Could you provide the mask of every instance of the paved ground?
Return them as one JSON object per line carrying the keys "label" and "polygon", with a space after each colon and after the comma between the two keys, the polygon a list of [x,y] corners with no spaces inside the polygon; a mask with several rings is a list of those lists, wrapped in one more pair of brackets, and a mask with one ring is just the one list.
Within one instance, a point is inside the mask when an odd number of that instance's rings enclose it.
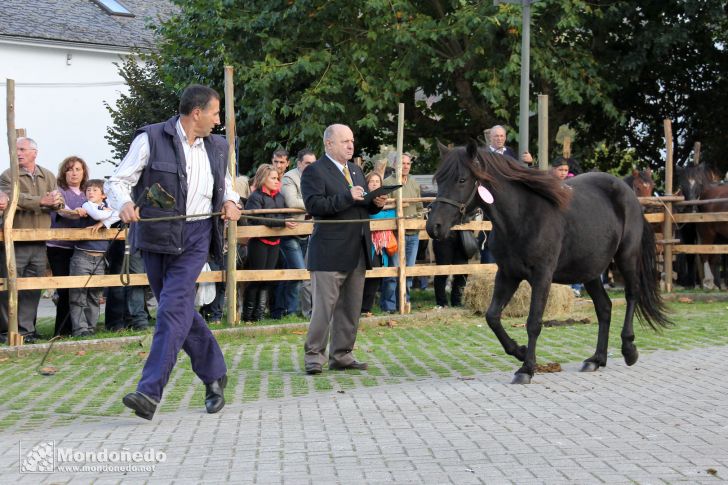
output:
{"label": "paved ground", "polygon": [[[484,373],[471,378],[429,378],[393,385],[231,405],[217,415],[206,415],[202,409],[158,415],[151,423],[129,415],[100,418],[98,422],[0,434],[0,483],[174,483],[424,483],[641,483],[721,483],[728,478],[728,346],[686,351],[660,351],[644,355],[636,366],[630,369],[614,357],[606,370],[592,374],[576,373],[576,364],[565,366],[565,372],[535,376],[532,386],[509,386],[510,373]],[[55,473],[40,474],[20,473],[20,463],[33,470],[44,457],[43,444],[52,444],[67,457],[87,452],[134,453],[164,452],[165,461],[137,461],[136,465],[154,464],[154,471],[65,473],[58,469],[63,465],[84,463],[55,460]],[[86,463],[93,466],[128,465],[130,462]],[[18,456],[22,439],[22,461]]]}

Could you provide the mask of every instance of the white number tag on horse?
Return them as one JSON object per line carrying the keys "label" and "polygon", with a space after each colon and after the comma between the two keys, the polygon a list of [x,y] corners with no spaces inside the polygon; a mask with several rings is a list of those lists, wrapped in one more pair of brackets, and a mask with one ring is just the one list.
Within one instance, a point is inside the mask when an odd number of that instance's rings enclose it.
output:
{"label": "white number tag on horse", "polygon": [[484,202],[488,204],[492,204],[494,202],[494,198],[491,192],[485,187],[481,185],[481,186],[478,187],[478,193],[480,197]]}

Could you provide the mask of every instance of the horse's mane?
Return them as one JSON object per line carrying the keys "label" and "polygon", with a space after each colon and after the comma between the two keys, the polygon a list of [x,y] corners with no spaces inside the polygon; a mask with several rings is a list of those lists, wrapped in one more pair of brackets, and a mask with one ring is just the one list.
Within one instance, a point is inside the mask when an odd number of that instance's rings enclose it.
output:
{"label": "horse's mane", "polygon": [[483,149],[478,149],[476,158],[470,167],[474,175],[479,179],[490,183],[497,188],[499,184],[499,178],[520,183],[524,185],[547,200],[561,210],[566,208],[571,198],[571,191],[565,188],[563,182],[547,171],[536,170],[519,165],[516,161],[508,157]]}

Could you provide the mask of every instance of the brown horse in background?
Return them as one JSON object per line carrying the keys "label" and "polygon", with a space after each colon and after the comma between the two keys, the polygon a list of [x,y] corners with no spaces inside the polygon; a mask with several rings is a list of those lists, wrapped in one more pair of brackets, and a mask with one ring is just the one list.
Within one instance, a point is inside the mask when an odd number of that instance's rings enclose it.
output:
{"label": "brown horse in background", "polygon": [[[720,175],[712,166],[705,164],[677,167],[679,191],[688,201],[699,200],[728,199],[728,184],[720,181]],[[728,242],[728,221],[720,221],[695,224],[695,230],[699,239],[699,243],[708,245]],[[686,206],[689,208],[685,212],[699,213],[720,212],[728,212],[728,200],[725,200],[698,205]],[[717,286],[721,286],[719,267],[718,268],[719,255],[702,255],[703,260],[709,262],[711,271],[717,280]]]}
{"label": "brown horse in background", "polygon": [[623,181],[633,189],[637,197],[649,197],[653,195],[655,184],[652,176],[652,172],[650,168],[640,171],[635,168],[632,172],[632,174],[623,178]]}

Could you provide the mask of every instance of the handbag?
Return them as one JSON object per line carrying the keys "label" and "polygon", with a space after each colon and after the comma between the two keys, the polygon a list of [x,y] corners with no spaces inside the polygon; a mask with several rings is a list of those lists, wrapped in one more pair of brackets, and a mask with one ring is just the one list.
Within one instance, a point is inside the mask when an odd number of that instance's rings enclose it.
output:
{"label": "handbag", "polygon": [[396,253],[398,249],[398,245],[396,236],[394,234],[392,230],[386,232],[388,236],[387,243],[385,249],[388,255],[392,256]]}
{"label": "handbag", "polygon": [[474,235],[472,231],[466,230],[461,230],[463,231],[458,231],[460,239],[464,252],[468,259],[472,258],[479,250],[479,245],[477,239]]}

